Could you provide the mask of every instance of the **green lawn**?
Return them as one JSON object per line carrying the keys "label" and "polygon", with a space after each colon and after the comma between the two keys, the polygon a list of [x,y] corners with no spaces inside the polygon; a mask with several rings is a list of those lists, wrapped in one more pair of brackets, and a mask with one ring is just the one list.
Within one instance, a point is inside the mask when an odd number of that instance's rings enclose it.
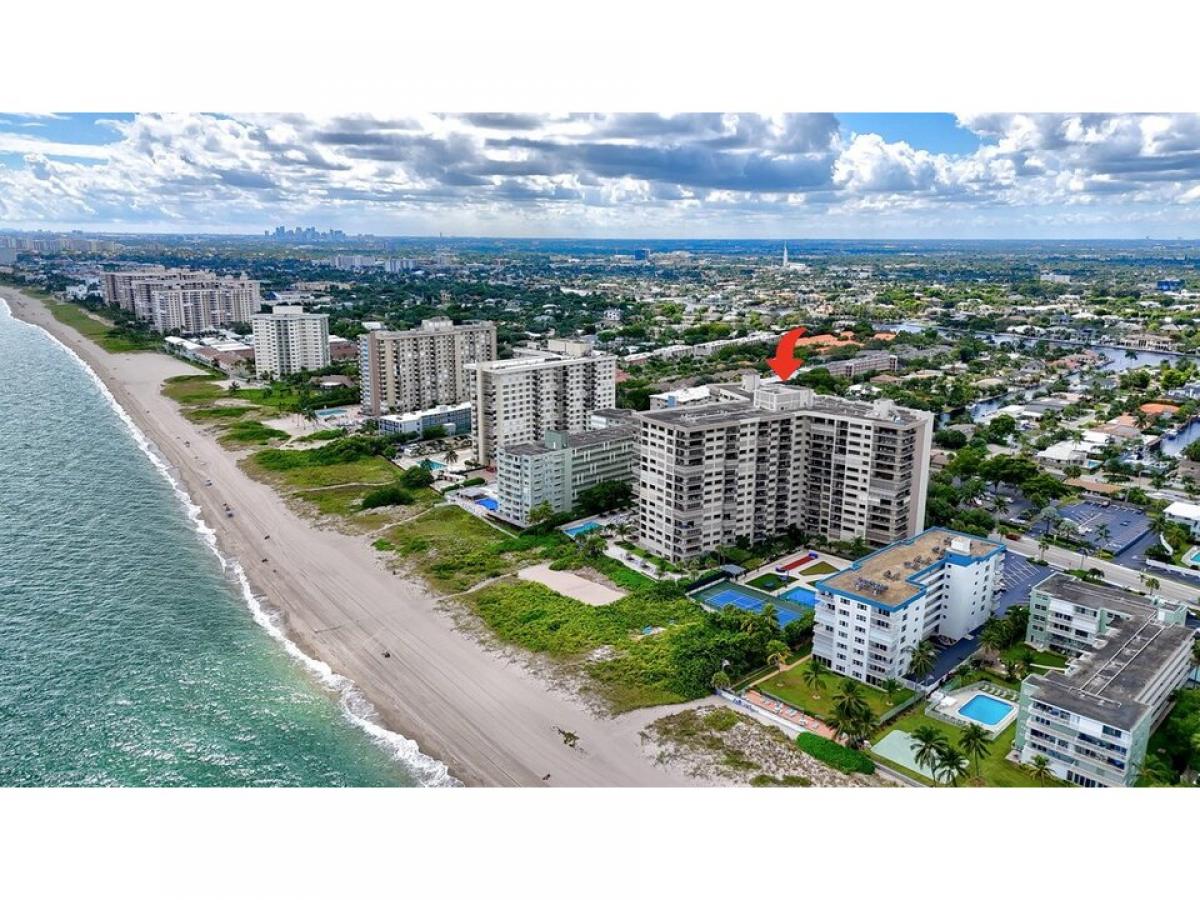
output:
{"label": "green lawn", "polygon": [[286,440],[289,436],[287,432],[268,427],[257,421],[247,420],[230,423],[219,439],[221,444],[228,447],[242,447],[268,444],[272,441]]}
{"label": "green lawn", "polygon": [[435,507],[424,515],[390,529],[385,535],[399,557],[427,579],[435,589],[449,593],[464,591],[486,579],[512,573],[522,567],[544,561],[559,552],[567,539],[558,533],[538,536],[510,536],[456,506]]}
{"label": "green lawn", "polygon": [[1066,656],[1047,650],[1038,650],[1026,644],[1022,643],[1005,650],[1001,655],[1004,660],[1019,661],[1025,651],[1031,652],[1033,656],[1033,665],[1045,668],[1064,668],[1068,661]]}
{"label": "green lawn", "polygon": [[794,579],[773,573],[765,573],[748,582],[750,586],[764,591],[771,592],[791,583]]}
{"label": "green lawn", "polygon": [[[823,687],[814,691],[803,683],[804,662],[781,673],[773,674],[757,684],[757,688],[809,714],[823,719],[831,713],[834,704],[833,696],[837,693],[842,677],[826,674]],[[913,692],[907,688],[901,689],[890,701],[884,692],[865,684],[857,683],[872,712],[878,717],[911,697]]]}
{"label": "green lawn", "polygon": [[819,561],[802,570],[800,574],[807,576],[812,576],[832,574],[839,571],[836,567],[829,563],[824,561]]}
{"label": "green lawn", "polygon": [[[595,608],[536,583],[505,578],[461,598],[500,640],[551,657],[583,676],[585,685],[615,713],[643,707],[680,702],[708,694],[707,685],[689,689],[681,686],[687,679],[689,658],[675,644],[687,638],[689,630],[703,627],[706,613],[682,596],[671,599],[653,596],[656,589],[631,593],[609,605]],[[589,655],[600,648],[608,648],[605,658],[597,660]],[[644,628],[664,629],[647,636],[642,634]]]}
{"label": "green lawn", "polygon": [[[1011,749],[1016,729],[1015,721],[991,744],[989,754],[981,760],[980,768],[982,783],[987,786],[998,787],[1038,787],[1043,785],[1025,768],[1003,758]],[[914,730],[924,725],[932,726],[941,732],[956,746],[964,730],[943,721],[925,716],[921,706],[884,726],[876,736],[880,738],[897,729],[911,734]],[[882,757],[874,757],[885,765],[897,769],[926,784],[932,784],[931,780],[922,774],[908,769]],[[1062,782],[1049,777],[1044,786],[1064,786]],[[968,778],[975,779],[975,770],[973,760]]]}
{"label": "green lawn", "polygon": [[301,489],[347,485],[383,485],[395,480],[402,471],[389,461],[377,456],[363,458],[351,462],[300,466],[283,470],[270,470],[261,465],[256,455],[242,461],[241,466],[256,479],[284,486]]}
{"label": "green lawn", "polygon": [[113,353],[143,351],[157,349],[160,344],[159,338],[115,327],[111,322],[99,321],[88,313],[85,309],[76,304],[59,302],[51,299],[42,299],[56,320],[71,327],[106,350]]}

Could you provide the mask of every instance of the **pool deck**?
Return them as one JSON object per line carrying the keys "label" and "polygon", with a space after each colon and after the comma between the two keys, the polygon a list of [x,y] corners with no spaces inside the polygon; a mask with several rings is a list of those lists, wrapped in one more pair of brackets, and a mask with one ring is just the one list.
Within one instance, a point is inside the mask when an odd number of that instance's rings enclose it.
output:
{"label": "pool deck", "polygon": [[[984,690],[977,684],[948,693],[943,696],[940,701],[930,702],[926,708],[926,714],[952,723],[959,727],[966,727],[975,723],[986,731],[993,740],[1015,721],[1018,711],[1017,700],[1006,696],[1001,696],[988,690]],[[1007,705],[1010,709],[997,723],[990,724],[963,714],[962,709],[979,695]]]}

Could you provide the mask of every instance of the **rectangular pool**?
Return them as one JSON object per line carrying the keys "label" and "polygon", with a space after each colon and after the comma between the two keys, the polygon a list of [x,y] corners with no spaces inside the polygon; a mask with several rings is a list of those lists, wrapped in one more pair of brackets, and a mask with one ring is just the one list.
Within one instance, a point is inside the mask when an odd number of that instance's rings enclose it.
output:
{"label": "rectangular pool", "polygon": [[600,527],[599,523],[594,522],[587,522],[568,528],[563,529],[564,533],[571,537],[576,537],[596,529]]}
{"label": "rectangular pool", "polygon": [[795,603],[812,608],[816,607],[816,594],[813,590],[802,587],[796,587],[784,593],[782,596],[786,599]]}
{"label": "rectangular pool", "polygon": [[1014,709],[1012,704],[984,694],[977,694],[958,710],[960,715],[989,726],[997,725]]}

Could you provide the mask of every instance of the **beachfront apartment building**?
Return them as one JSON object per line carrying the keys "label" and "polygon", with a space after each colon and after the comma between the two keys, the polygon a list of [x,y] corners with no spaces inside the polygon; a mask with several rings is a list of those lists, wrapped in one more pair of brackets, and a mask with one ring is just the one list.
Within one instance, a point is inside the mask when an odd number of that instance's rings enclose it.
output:
{"label": "beachfront apartment building", "polygon": [[454,324],[447,316],[425,319],[419,328],[403,331],[373,329],[359,337],[359,359],[362,412],[367,415],[416,412],[440,406],[455,405],[471,400],[474,387],[474,377],[466,366],[496,359],[497,352],[496,329],[492,322]]}
{"label": "beachfront apartment building", "polygon": [[330,351],[328,315],[319,313],[306,313],[301,306],[275,305],[271,313],[252,315],[256,374],[261,378],[285,376],[308,370],[322,369],[330,365]]}
{"label": "beachfront apartment building", "polygon": [[1033,588],[1027,639],[1032,645],[1079,653],[1064,669],[1029,675],[1022,685],[1013,751],[1024,764],[1044,755],[1055,777],[1082,786],[1128,786],[1135,783],[1142,769],[1151,732],[1167,714],[1172,693],[1184,684],[1192,667],[1191,650],[1196,633],[1186,625],[1186,607],[1103,584],[1092,584],[1061,573],[1053,575]]}
{"label": "beachfront apartment building", "polygon": [[902,408],[887,400],[862,404],[779,383],[761,383],[752,375],[740,387],[716,386],[722,402],[640,412],[635,417],[639,427],[638,515],[639,543],[648,550],[677,563],[744,540],[756,543],[792,528],[832,540],[862,539],[877,547],[917,534],[924,526],[932,426],[931,413]]}
{"label": "beachfront apartment building", "polygon": [[921,641],[935,636],[955,643],[980,628],[995,611],[997,585],[1003,565],[1004,549],[1000,543],[933,527],[912,538],[899,541],[856,561],[851,567],[816,584],[813,654],[837,673],[872,685],[908,674],[914,650]]}
{"label": "beachfront apartment building", "polygon": [[475,459],[481,466],[493,465],[499,448],[540,443],[548,431],[576,433],[588,430],[592,411],[615,407],[616,359],[609,355],[594,353],[588,344],[571,341],[549,341],[546,350],[522,351],[515,358],[477,363],[469,367],[475,378],[473,399],[475,432]]}
{"label": "beachfront apartment building", "polygon": [[406,413],[381,415],[378,420],[379,432],[386,434],[397,434],[419,437],[431,428],[440,427],[449,435],[462,435],[470,433],[472,420],[472,410],[469,401],[458,404],[438,406],[430,409]]}
{"label": "beachfront apartment building", "polygon": [[[236,323],[248,323],[261,307],[260,283],[243,275],[236,277],[229,276],[191,277],[163,280],[147,285],[143,282],[135,282],[135,288],[146,285],[135,298],[135,303],[140,311],[148,304],[151,328],[162,333],[196,334],[228,327]],[[141,300],[142,293],[148,295],[148,301]]]}
{"label": "beachfront apartment building", "polygon": [[105,301],[134,314],[139,321],[148,322],[154,330],[164,333],[197,334],[249,321],[260,309],[262,301],[260,283],[243,274],[239,276],[218,275],[208,271],[147,266],[102,273],[102,284]]}
{"label": "beachfront apartment building", "polygon": [[528,527],[530,511],[546,502],[555,513],[567,512],[574,508],[581,492],[607,481],[631,482],[634,468],[636,428],[630,422],[597,430],[575,433],[547,431],[542,442],[499,448],[496,453],[499,516],[522,527]]}

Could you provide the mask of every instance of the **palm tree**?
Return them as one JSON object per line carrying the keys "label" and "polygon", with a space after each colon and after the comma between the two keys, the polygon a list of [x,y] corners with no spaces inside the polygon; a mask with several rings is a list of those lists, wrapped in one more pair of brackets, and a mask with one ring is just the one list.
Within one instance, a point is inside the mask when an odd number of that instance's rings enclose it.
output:
{"label": "palm tree", "polygon": [[919,681],[931,673],[936,661],[936,650],[929,641],[921,641],[914,650],[910,664],[910,673]]}
{"label": "palm tree", "polygon": [[1046,756],[1039,754],[1034,756],[1029,765],[1032,773],[1039,783],[1044,784],[1050,773],[1049,765],[1050,761]]}
{"label": "palm tree", "polygon": [[948,739],[940,730],[931,725],[923,725],[914,729],[910,736],[910,748],[914,754],[914,760],[917,765],[930,771],[934,770],[935,763],[941,750],[948,747]]}
{"label": "palm tree", "polygon": [[1104,549],[1111,536],[1111,532],[1109,526],[1105,523],[1103,523],[1097,527],[1096,532],[1101,544],[1101,549]]}
{"label": "palm tree", "polygon": [[1009,642],[1007,631],[1002,621],[998,619],[989,619],[982,630],[980,638],[980,646],[994,657],[998,657],[1000,651],[1006,648]]}
{"label": "palm tree", "polygon": [[952,786],[956,786],[959,779],[969,770],[969,760],[957,747],[947,746],[938,752],[934,768],[936,780],[944,780]]}
{"label": "palm tree", "polygon": [[1043,534],[1038,541],[1038,545],[1040,552],[1040,557],[1044,562],[1046,551],[1051,544],[1047,535]]}
{"label": "palm tree", "polygon": [[869,713],[870,709],[859,683],[847,678],[841,682],[839,690],[834,696],[835,709],[841,709],[849,719],[861,718],[864,713]]}
{"label": "palm tree", "polygon": [[714,673],[710,681],[711,686],[717,690],[728,690],[731,685],[731,680],[728,674],[722,669]]}
{"label": "palm tree", "polygon": [[784,643],[777,640],[772,640],[766,645],[767,657],[767,663],[775,665],[782,672],[786,664],[789,647]]}
{"label": "palm tree", "polygon": [[889,703],[893,702],[894,698],[902,689],[902,685],[896,678],[887,678],[880,686],[888,698]]}
{"label": "palm tree", "polygon": [[454,448],[450,448],[444,455],[444,460],[447,464],[451,464],[457,462],[459,458],[459,454]]}
{"label": "palm tree", "polygon": [[959,746],[964,753],[974,761],[976,777],[981,777],[981,759],[987,755],[990,744],[987,732],[978,724],[971,724],[965,730],[959,740]]}
{"label": "palm tree", "polygon": [[820,699],[818,692],[823,689],[824,679],[829,670],[822,660],[814,656],[809,658],[802,673],[802,681],[813,693],[813,699]]}
{"label": "palm tree", "polygon": [[1159,580],[1155,577],[1151,576],[1146,579],[1145,583],[1147,588],[1151,591],[1157,590],[1160,586]]}

